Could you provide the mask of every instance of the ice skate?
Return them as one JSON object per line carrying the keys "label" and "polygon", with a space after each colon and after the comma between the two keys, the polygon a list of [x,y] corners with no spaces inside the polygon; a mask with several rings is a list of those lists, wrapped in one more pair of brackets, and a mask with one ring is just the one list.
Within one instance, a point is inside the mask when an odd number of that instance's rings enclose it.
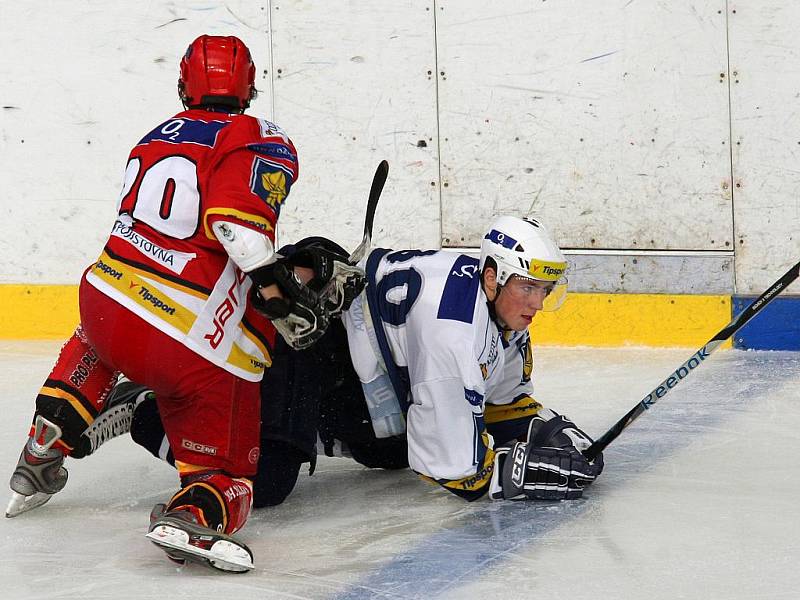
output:
{"label": "ice skate", "polygon": [[131,428],[135,409],[143,400],[154,395],[147,387],[128,380],[124,380],[114,386],[109,395],[104,407],[95,420],[82,434],[79,444],[81,455],[88,455],[94,453],[103,444],[109,440],[129,432]]}
{"label": "ice skate", "polygon": [[10,486],[13,494],[6,510],[6,517],[14,517],[45,504],[51,497],[65,486],[68,476],[67,470],[63,467],[64,455],[62,449],[52,447],[62,434],[61,428],[41,416],[36,416],[34,434],[25,444],[10,482]]}
{"label": "ice skate", "polygon": [[188,510],[176,510],[165,512],[165,504],[157,504],[152,513],[150,530],[146,537],[165,551],[170,559],[181,564],[186,560],[214,568],[225,572],[244,573],[254,568],[252,553],[246,545],[229,536],[199,524],[196,517]]}

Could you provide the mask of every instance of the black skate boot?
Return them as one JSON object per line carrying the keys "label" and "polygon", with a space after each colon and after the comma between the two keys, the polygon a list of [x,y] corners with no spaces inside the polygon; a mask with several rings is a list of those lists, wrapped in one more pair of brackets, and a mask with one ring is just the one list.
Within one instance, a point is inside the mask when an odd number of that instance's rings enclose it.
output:
{"label": "black skate boot", "polygon": [[242,573],[249,571],[254,567],[252,553],[246,545],[225,534],[199,524],[198,519],[190,510],[184,508],[165,512],[166,505],[157,503],[151,514],[151,524],[147,538],[164,550],[169,558],[180,565],[188,561],[208,566],[225,572]]}
{"label": "black skate boot", "polygon": [[33,437],[29,438],[23,449],[14,472],[9,483],[13,493],[6,511],[6,517],[14,517],[42,505],[65,486],[68,476],[67,470],[63,467],[64,455],[63,450],[52,447],[62,434],[61,428],[40,415],[35,418],[35,429]]}
{"label": "black skate boot", "polygon": [[92,454],[104,443],[114,438],[129,432],[132,424],[135,409],[145,399],[154,397],[154,393],[147,387],[125,379],[116,384],[110,392],[104,407],[95,420],[83,433],[71,456],[79,458]]}

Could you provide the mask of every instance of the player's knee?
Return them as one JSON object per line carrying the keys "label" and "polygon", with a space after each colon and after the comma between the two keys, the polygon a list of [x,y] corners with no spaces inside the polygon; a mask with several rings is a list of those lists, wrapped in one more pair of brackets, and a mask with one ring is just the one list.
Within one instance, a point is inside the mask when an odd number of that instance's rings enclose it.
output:
{"label": "player's knee", "polygon": [[354,459],[361,464],[369,468],[379,468],[392,470],[408,468],[408,447],[405,438],[391,437],[389,438],[377,439],[364,443],[349,443],[348,447]]}
{"label": "player's knee", "polygon": [[254,507],[258,508],[279,505],[286,499],[295,486],[301,466],[308,458],[304,453],[290,444],[274,440],[267,440],[262,443],[257,475],[254,480]]}

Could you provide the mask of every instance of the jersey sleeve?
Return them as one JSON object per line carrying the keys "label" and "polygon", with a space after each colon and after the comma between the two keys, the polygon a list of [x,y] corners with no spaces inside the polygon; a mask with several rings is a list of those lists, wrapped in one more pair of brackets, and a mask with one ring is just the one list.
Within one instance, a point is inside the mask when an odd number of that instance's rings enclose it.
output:
{"label": "jersey sleeve", "polygon": [[465,346],[449,345],[449,347],[431,348],[427,356],[435,355],[439,364],[431,367],[431,373],[438,373],[439,377],[416,383],[411,388],[413,403],[407,412],[407,434],[410,466],[428,479],[436,482],[452,493],[471,501],[480,497],[488,490],[494,458],[493,441],[487,430],[484,419],[484,395],[483,382],[478,364],[457,352]]}
{"label": "jersey sleeve", "polygon": [[202,217],[202,221],[207,237],[212,238],[211,224],[220,220],[237,223],[263,233],[274,243],[275,229],[281,208],[298,177],[299,169],[296,151],[291,141],[279,130],[265,129],[262,125],[260,134],[230,134],[235,139],[220,150],[221,157],[213,166],[208,178],[207,202]]}

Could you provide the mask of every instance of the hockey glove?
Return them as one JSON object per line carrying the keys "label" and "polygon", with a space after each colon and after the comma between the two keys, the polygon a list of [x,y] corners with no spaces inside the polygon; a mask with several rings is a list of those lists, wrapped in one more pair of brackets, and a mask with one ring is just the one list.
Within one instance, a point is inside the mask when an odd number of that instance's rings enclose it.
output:
{"label": "hockey glove", "polygon": [[271,275],[285,297],[264,299],[259,292],[260,286],[253,286],[252,302],[254,307],[272,321],[277,330],[289,345],[296,349],[302,349],[311,345],[324,335],[330,321],[329,315],[322,304],[319,295],[301,282],[294,273],[284,262],[278,262],[271,265]]}
{"label": "hockey glove", "polygon": [[494,499],[519,500],[523,499],[550,500],[576,499],[581,497],[586,486],[592,483],[603,470],[603,458],[601,454],[590,463],[580,451],[591,445],[592,439],[565,417],[558,415],[547,421],[538,416],[531,420],[527,442],[517,442],[497,449],[490,491],[490,496]]}
{"label": "hockey glove", "polygon": [[325,238],[317,237],[303,240],[291,248],[282,248],[281,253],[287,252],[287,259],[291,265],[304,267],[312,269],[314,275],[307,285],[319,294],[326,311],[332,317],[339,316],[342,311],[346,310],[366,285],[365,273],[360,267],[350,264],[346,252],[334,242]]}

